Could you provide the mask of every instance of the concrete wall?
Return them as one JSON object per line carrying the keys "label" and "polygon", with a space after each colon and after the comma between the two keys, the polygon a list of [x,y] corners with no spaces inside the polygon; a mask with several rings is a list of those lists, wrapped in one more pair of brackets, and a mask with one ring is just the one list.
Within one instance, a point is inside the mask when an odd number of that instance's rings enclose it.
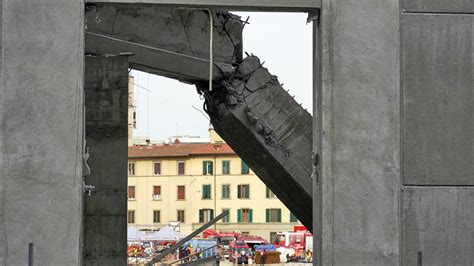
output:
{"label": "concrete wall", "polygon": [[82,213],[82,152],[83,132],[82,128],[83,116],[83,1],[71,0],[67,1],[24,0],[20,1],[0,1],[2,32],[1,36],[2,58],[0,93],[0,265],[26,265],[28,260],[28,243],[34,242],[34,265],[77,265],[81,263],[80,245]]}
{"label": "concrete wall", "polygon": [[472,2],[462,0],[450,1],[404,0],[402,4],[401,25],[402,125],[401,145],[402,149],[403,190],[401,218],[402,222],[402,261],[404,265],[415,265],[419,259],[425,265],[473,265],[474,213],[473,207],[474,195],[474,109],[473,79],[474,55],[473,50],[474,40],[472,31],[474,24],[474,6]]}
{"label": "concrete wall", "polygon": [[322,242],[323,246],[323,265],[397,265],[399,261],[399,187],[400,179],[399,158],[400,154],[399,141],[399,61],[398,56],[399,0],[366,1],[324,0],[322,4],[321,30],[322,44],[322,92],[321,96],[322,140],[321,146],[322,160],[323,206]]}
{"label": "concrete wall", "polygon": [[127,245],[127,175],[128,111],[128,56],[122,56],[87,56],[85,71],[86,143],[90,156],[87,162],[91,170],[91,174],[85,178],[86,184],[95,186],[94,194],[85,197],[84,216],[84,265],[126,265]]}

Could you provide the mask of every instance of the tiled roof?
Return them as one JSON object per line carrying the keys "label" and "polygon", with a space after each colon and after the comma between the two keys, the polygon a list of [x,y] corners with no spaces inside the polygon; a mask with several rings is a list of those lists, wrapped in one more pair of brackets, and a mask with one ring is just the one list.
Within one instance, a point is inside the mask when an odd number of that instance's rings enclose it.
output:
{"label": "tiled roof", "polygon": [[204,144],[201,143],[197,144],[178,144],[162,145],[140,146],[128,146],[128,158],[138,158],[161,157],[183,157],[195,155],[235,155],[235,153],[228,144],[214,144],[206,143]]}

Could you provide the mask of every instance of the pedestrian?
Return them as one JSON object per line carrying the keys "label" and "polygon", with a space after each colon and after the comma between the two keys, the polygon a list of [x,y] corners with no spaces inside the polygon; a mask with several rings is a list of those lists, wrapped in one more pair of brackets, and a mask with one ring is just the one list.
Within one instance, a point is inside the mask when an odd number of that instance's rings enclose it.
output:
{"label": "pedestrian", "polygon": [[260,265],[265,265],[266,259],[266,253],[264,249],[262,249],[261,254],[260,261]]}
{"label": "pedestrian", "polygon": [[216,252],[215,258],[215,262],[214,265],[219,266],[220,264],[221,258],[219,252]]}
{"label": "pedestrian", "polygon": [[242,265],[248,264],[248,257],[244,249],[243,251],[242,249],[241,254],[241,259]]}

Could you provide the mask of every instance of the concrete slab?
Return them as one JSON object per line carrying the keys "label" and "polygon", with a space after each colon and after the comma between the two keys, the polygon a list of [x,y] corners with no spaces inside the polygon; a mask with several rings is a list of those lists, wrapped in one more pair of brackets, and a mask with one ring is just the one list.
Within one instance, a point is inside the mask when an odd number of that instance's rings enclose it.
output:
{"label": "concrete slab", "polygon": [[[84,1],[26,1],[1,1],[2,47],[2,67],[0,97],[0,172],[1,203],[0,222],[0,263],[7,265],[26,265],[28,257],[28,244],[33,241],[35,251],[34,262],[38,265],[81,265],[82,181],[82,162],[83,86],[82,81],[83,69]],[[50,247],[61,247],[61,253]]]}
{"label": "concrete slab", "polygon": [[403,265],[417,265],[418,257],[421,257],[423,265],[474,265],[474,241],[474,188],[450,187],[406,187],[403,191]]}
{"label": "concrete slab", "polygon": [[403,151],[403,173],[405,185],[474,185],[474,96],[473,91],[474,55],[473,51],[474,41],[472,30],[474,26],[474,17],[469,15],[458,15],[452,16],[434,14],[430,15],[404,14],[402,18],[403,120],[403,133],[402,137]]}
{"label": "concrete slab", "polygon": [[261,0],[241,0],[237,1],[233,0],[86,0],[87,3],[109,3],[148,4],[153,4],[190,7],[197,8],[210,8],[223,9],[235,11],[277,11],[300,12],[304,12],[320,8],[321,4],[321,0],[275,0],[271,1]]}
{"label": "concrete slab", "polygon": [[474,13],[474,2],[471,0],[453,0],[449,1],[439,0],[403,0],[402,3],[403,12],[413,12],[436,13]]}
{"label": "concrete slab", "polygon": [[322,130],[322,148],[323,224],[322,228],[323,240],[322,265],[399,265],[399,198],[400,176],[399,159],[400,155],[399,132],[400,101],[399,74],[399,0],[372,1],[368,0],[349,1],[343,0],[324,0],[322,6],[321,28],[322,50]]}
{"label": "concrete slab", "polygon": [[86,132],[86,143],[89,154],[88,164],[92,173],[84,179],[86,184],[96,186],[91,196],[86,196],[84,210],[84,252],[83,257],[85,265],[126,265],[127,261],[127,170],[128,154],[127,156],[128,136],[128,88],[129,82],[128,69],[129,65],[128,56],[86,56],[85,78]]}
{"label": "concrete slab", "polygon": [[[183,9],[171,7],[131,5],[98,5],[88,5],[86,14],[87,26],[87,32],[103,35],[135,43],[146,45],[181,54],[197,57],[203,59],[209,59],[210,38],[209,33],[209,15],[207,11]],[[232,64],[242,60],[242,34],[243,24],[240,20],[240,17],[227,12],[213,12],[214,21],[213,34],[213,55],[216,62]],[[85,52],[89,52],[89,44]]]}

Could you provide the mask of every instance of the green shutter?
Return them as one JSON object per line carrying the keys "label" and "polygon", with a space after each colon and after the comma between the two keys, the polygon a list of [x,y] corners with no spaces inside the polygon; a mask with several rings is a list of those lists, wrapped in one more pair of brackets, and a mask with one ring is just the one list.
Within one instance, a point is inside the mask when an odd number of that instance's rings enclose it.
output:
{"label": "green shutter", "polygon": [[267,223],[270,222],[270,209],[267,208],[266,211],[266,221]]}
{"label": "green shutter", "polygon": [[239,209],[237,211],[237,222],[240,223],[242,222],[242,211],[243,210]]}
{"label": "green shutter", "polygon": [[249,166],[243,161],[241,161],[241,174],[249,174]]}
{"label": "green shutter", "polygon": [[210,210],[211,214],[211,218],[210,216],[211,220],[214,218],[214,210],[212,209]]}
{"label": "green shutter", "polygon": [[204,210],[200,209],[199,212],[199,222],[202,223],[204,222]]}
{"label": "green shutter", "polygon": [[282,223],[281,222],[281,209],[278,209],[278,222]]}
{"label": "green shutter", "polygon": [[252,223],[253,219],[253,210],[251,209],[249,209],[249,223]]}
{"label": "green shutter", "polygon": [[207,171],[206,166],[207,166],[206,161],[203,161],[202,166],[202,174],[205,175],[206,175],[206,169]]}
{"label": "green shutter", "polygon": [[212,160],[209,165],[210,165],[210,171],[209,171],[211,175],[213,175],[213,171],[214,169]]}
{"label": "green shutter", "polygon": [[298,220],[296,216],[292,213],[290,213],[290,222],[298,222]]}
{"label": "green shutter", "polygon": [[241,194],[241,185],[238,185],[237,192],[238,192],[237,195],[238,193],[237,197],[240,199],[242,195]]}

